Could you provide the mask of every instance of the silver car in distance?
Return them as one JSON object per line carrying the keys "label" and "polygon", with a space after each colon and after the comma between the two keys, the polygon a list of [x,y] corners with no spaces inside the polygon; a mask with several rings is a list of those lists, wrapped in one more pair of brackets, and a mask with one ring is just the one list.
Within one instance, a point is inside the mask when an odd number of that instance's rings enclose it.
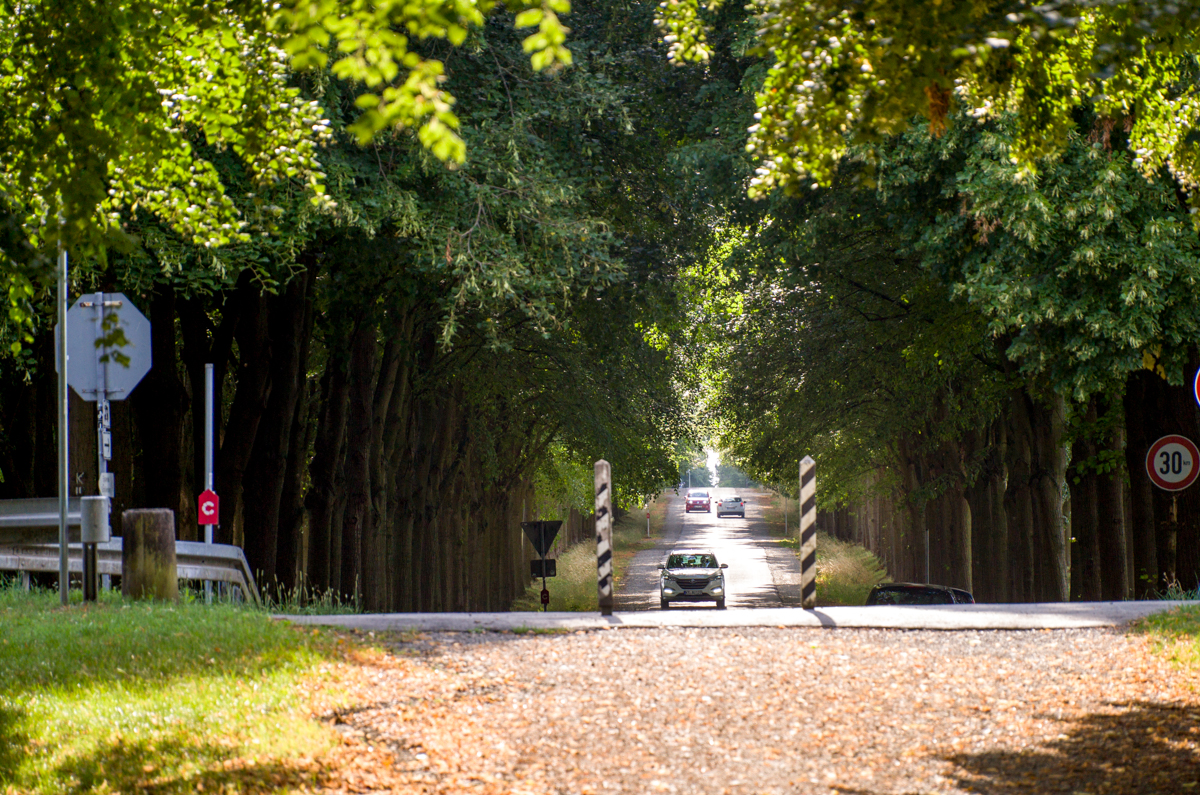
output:
{"label": "silver car in distance", "polygon": [[673,601],[690,602],[715,601],[717,609],[725,609],[726,592],[724,571],[729,564],[719,564],[715,555],[709,550],[682,549],[673,551],[668,554],[665,564],[659,564],[658,569],[662,572],[660,582],[660,607],[666,611]]}

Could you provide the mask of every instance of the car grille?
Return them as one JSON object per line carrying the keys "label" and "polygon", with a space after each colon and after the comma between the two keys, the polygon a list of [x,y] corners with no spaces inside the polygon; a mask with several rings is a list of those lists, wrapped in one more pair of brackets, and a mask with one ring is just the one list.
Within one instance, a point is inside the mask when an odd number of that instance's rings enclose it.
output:
{"label": "car grille", "polygon": [[680,588],[687,590],[704,589],[709,583],[709,578],[689,579],[677,578],[676,581]]}

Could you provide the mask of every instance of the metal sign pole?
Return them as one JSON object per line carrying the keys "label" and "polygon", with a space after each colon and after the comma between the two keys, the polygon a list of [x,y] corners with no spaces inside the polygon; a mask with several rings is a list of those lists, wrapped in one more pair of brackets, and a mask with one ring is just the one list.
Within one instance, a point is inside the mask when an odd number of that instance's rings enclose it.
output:
{"label": "metal sign pole", "polygon": [[[61,603],[66,606],[69,601],[69,577],[67,536],[69,473],[68,447],[69,413],[67,374],[68,369],[67,320],[68,297],[67,270],[68,266],[67,253],[61,236],[58,244],[57,291],[58,315],[60,327],[58,342],[58,359],[60,363],[58,377],[58,394],[59,410],[58,414],[59,522],[59,587]],[[60,234],[66,234],[60,221]]]}
{"label": "metal sign pole", "polygon": [[[213,440],[214,418],[214,365],[208,362],[205,366],[205,414],[204,441],[205,463],[205,490],[213,490]],[[212,581],[206,579],[204,586],[206,603],[211,604],[212,598]],[[209,524],[205,526],[205,544],[213,544],[213,525]]]}

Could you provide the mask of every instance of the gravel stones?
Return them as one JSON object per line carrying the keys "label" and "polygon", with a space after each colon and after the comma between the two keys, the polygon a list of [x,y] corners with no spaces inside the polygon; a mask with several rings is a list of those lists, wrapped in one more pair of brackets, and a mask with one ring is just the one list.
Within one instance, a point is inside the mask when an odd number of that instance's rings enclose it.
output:
{"label": "gravel stones", "polygon": [[345,791],[544,793],[898,793],[1200,793],[1200,703],[1196,672],[1175,667],[1150,651],[1147,639],[1110,630],[937,632],[933,631],[705,628],[701,629],[629,629],[545,635],[500,633],[434,633],[390,638],[383,663],[356,669],[361,706],[336,718],[347,740],[330,772],[329,789]]}

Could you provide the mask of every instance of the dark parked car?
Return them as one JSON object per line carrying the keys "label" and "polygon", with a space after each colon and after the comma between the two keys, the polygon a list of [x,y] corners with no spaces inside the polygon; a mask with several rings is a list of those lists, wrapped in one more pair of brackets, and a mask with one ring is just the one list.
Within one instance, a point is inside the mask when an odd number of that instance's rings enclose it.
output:
{"label": "dark parked car", "polygon": [[975,600],[971,594],[965,590],[938,585],[906,583],[887,583],[874,586],[868,596],[865,605],[907,605],[974,604]]}

